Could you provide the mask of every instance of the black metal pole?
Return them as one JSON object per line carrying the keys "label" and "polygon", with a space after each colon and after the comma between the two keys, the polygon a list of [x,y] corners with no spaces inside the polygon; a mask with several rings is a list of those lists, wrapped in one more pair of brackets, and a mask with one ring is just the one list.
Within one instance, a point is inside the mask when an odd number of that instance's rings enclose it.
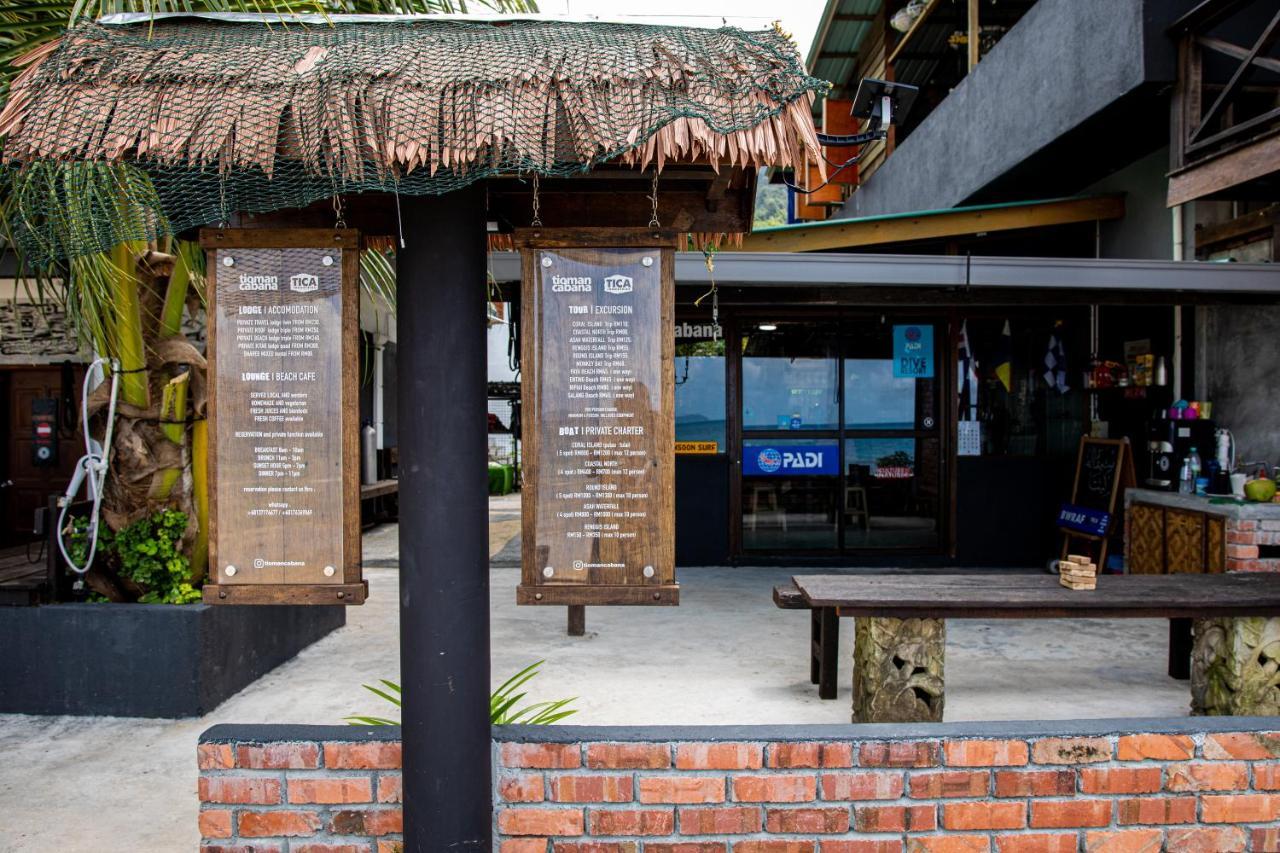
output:
{"label": "black metal pole", "polygon": [[490,663],[486,460],[487,456],[486,241],[483,189],[478,186],[436,197],[400,198],[405,246],[397,252],[397,306],[401,680],[403,689],[404,840],[406,853],[448,850],[489,852],[492,848],[490,727],[488,713]]}

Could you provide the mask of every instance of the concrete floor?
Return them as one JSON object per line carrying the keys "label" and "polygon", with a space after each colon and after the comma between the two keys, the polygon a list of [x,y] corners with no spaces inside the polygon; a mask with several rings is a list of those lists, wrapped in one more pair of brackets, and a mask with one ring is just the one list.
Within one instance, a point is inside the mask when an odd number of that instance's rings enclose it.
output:
{"label": "concrete floor", "polygon": [[[772,606],[770,588],[797,572],[793,569],[704,568],[683,570],[680,608],[589,608],[586,638],[566,637],[564,608],[516,608],[513,598],[519,570],[510,564],[517,547],[518,498],[494,501],[490,551],[506,566],[490,569],[494,684],[535,660],[545,659],[544,673],[532,683],[534,699],[576,696],[579,713],[566,722],[585,724],[838,723],[849,721],[851,622],[844,620],[839,699],[822,702],[807,677],[808,616]],[[395,526],[384,527],[365,535],[369,603],[349,611],[348,624],[254,684],[203,718],[180,721],[0,715],[0,851],[165,851],[191,849],[197,844],[194,749],[199,732],[216,723],[286,722],[332,724],[353,713],[384,714],[389,710],[359,684],[398,674]],[[950,623],[947,666],[947,720],[1112,717],[1187,714],[1188,687],[1165,676],[1167,622],[1136,620],[1019,621]]]}

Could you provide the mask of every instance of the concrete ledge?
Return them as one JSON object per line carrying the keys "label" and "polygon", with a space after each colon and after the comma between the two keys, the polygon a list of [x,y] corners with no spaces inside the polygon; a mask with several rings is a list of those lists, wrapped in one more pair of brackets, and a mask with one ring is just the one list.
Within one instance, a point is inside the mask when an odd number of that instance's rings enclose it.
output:
{"label": "concrete ledge", "polygon": [[344,607],[114,604],[83,604],[0,608],[0,713],[178,718],[203,715],[269,671],[296,656],[298,652],[346,623]]}

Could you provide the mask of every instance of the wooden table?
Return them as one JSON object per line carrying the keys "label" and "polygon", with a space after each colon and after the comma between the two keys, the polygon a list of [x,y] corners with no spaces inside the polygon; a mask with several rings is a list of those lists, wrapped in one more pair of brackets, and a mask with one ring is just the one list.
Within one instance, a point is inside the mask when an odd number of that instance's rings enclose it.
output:
{"label": "wooden table", "polygon": [[[1073,591],[1060,586],[1056,576],[1047,574],[973,575],[802,575],[792,578],[805,604],[815,611],[814,626],[830,624],[843,615],[855,617],[853,720],[857,722],[941,721],[945,696],[943,674],[946,618],[1190,618],[1195,620],[1192,678],[1192,706],[1195,713],[1280,714],[1280,685],[1266,690],[1266,667],[1258,664],[1280,637],[1280,573],[1232,573],[1223,575],[1101,576],[1096,591]],[[1251,681],[1256,689],[1239,689],[1240,683]]]}

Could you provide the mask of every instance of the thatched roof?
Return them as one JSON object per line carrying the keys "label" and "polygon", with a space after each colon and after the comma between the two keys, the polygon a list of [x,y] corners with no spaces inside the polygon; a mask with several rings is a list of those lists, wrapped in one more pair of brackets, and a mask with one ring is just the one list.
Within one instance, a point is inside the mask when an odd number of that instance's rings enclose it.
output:
{"label": "thatched roof", "polygon": [[534,20],[498,23],[422,18],[385,23],[352,22],[335,15],[330,23],[282,26],[166,17],[138,25],[79,24],[60,41],[29,53],[0,118],[5,162],[122,161],[152,168],[255,174],[269,178],[285,173],[285,166],[347,186],[425,175],[449,181],[436,192],[497,173],[566,174],[612,159],[644,167],[675,161],[750,166],[797,165],[806,151],[818,154],[809,104],[824,84],[805,75],[796,49],[782,33]]}

